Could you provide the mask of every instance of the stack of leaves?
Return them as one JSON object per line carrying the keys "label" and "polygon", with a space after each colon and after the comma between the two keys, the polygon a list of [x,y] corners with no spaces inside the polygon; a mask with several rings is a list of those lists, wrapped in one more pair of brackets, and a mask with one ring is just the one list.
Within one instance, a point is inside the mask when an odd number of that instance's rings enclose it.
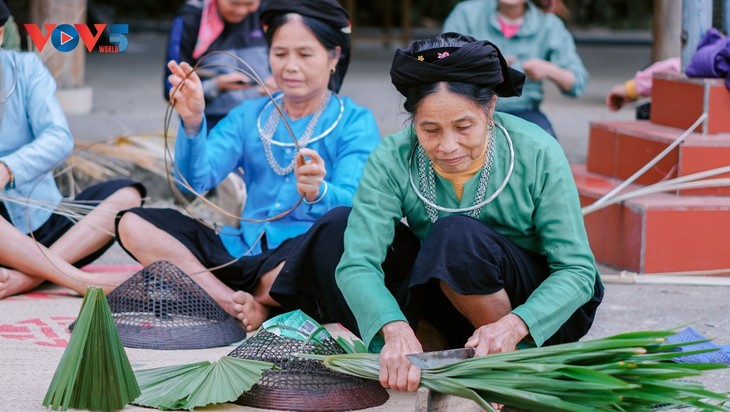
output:
{"label": "stack of leaves", "polygon": [[[728,367],[722,364],[684,363],[671,362],[680,346],[688,343],[663,344],[673,331],[648,331],[623,334],[602,339],[500,353],[460,361],[433,369],[422,370],[420,385],[437,392],[471,399],[488,411],[494,411],[491,402],[533,411],[651,411],[659,404],[668,404],[674,407],[693,406],[703,410],[730,411],[730,407],[721,404],[730,401],[730,395],[707,390],[699,383],[681,379],[701,375],[703,371]],[[328,356],[323,364],[336,371],[370,379],[379,379],[379,355],[364,353]],[[708,352],[704,350],[691,353]]]}
{"label": "stack of leaves", "polygon": [[218,361],[213,363],[206,361],[191,364],[162,367],[137,371],[136,374],[142,393],[133,403],[138,405],[156,408],[163,410],[178,410],[183,409],[192,410],[196,407],[202,407],[212,404],[235,401],[243,392],[248,390],[260,379],[263,372],[274,366],[270,363],[236,358],[225,356]]}
{"label": "stack of leaves", "polygon": [[121,409],[140,394],[138,385],[113,321],[108,304],[101,288],[88,288],[74,330],[67,347],[60,361],[42,405],[54,410],[70,408],[107,411]]}

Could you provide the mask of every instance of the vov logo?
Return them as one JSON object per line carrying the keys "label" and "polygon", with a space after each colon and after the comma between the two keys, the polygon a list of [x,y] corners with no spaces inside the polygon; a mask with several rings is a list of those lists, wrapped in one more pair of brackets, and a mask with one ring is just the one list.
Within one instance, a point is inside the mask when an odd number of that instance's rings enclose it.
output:
{"label": "vov logo", "polygon": [[[51,43],[55,49],[61,52],[71,52],[76,48],[81,40],[89,52],[93,51],[97,44],[101,35],[108,25],[104,24],[94,24],[96,35],[92,34],[89,26],[85,24],[43,24],[46,34],[43,35],[38,25],[34,24],[26,24],[24,25],[33,43],[39,52],[42,52],[50,39]],[[118,53],[123,52],[127,49],[128,41],[126,34],[128,34],[128,24],[112,24],[108,26],[109,28],[109,45],[99,45],[97,50],[101,53]]]}

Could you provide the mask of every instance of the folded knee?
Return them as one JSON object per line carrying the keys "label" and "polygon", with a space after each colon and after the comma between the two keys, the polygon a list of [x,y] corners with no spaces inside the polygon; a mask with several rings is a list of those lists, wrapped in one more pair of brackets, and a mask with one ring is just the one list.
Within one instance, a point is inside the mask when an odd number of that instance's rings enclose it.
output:
{"label": "folded knee", "polygon": [[118,218],[116,230],[118,239],[127,246],[127,243],[131,242],[135,239],[136,235],[143,231],[141,227],[147,222],[134,212],[134,208],[129,210],[121,212],[118,216]]}

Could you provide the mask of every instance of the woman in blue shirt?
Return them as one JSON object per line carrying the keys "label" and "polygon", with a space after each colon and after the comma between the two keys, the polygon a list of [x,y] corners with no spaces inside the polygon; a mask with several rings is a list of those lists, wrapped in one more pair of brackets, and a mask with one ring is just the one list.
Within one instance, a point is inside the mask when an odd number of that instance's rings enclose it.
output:
{"label": "woman in blue shirt", "polygon": [[[113,181],[90,187],[77,195],[72,202],[98,206],[77,223],[57,213],[62,197],[51,171],[70,155],[74,144],[67,122],[55,95],[56,83],[36,53],[21,53],[0,49],[0,239],[0,298],[26,292],[48,280],[83,294],[88,286],[102,282],[111,286],[119,283],[121,279],[107,278],[103,280],[98,275],[84,272],[77,269],[95,260],[113,243],[114,217],[119,210],[140,205],[145,191],[141,185],[125,180]],[[4,2],[0,2],[0,44],[9,12]]]}
{"label": "woman in blue shirt", "polygon": [[[348,14],[335,0],[271,0],[263,4],[261,14],[270,48],[269,59],[274,77],[281,90],[274,99],[283,109],[286,119],[299,143],[295,145],[272,102],[266,98],[245,102],[233,110],[211,131],[207,133],[202,85],[196,73],[186,76],[192,69],[188,64],[170,62],[172,91],[171,98],[181,119],[175,150],[175,171],[196,191],[209,190],[240,166],[248,193],[240,229],[225,227],[214,230],[197,221],[172,210],[134,209],[123,215],[119,224],[118,240],[130,254],[145,265],[161,259],[168,260],[193,277],[226,311],[240,318],[249,331],[258,327],[267,315],[264,303],[268,297],[257,292],[269,279],[265,276],[283,262],[293,244],[286,240],[304,233],[322,215],[335,206],[350,205],[368,155],[380,140],[375,120],[371,112],[338,95],[349,61],[350,47]],[[297,205],[303,196],[303,203],[281,218],[276,218]],[[185,86],[174,91],[182,81]]]}

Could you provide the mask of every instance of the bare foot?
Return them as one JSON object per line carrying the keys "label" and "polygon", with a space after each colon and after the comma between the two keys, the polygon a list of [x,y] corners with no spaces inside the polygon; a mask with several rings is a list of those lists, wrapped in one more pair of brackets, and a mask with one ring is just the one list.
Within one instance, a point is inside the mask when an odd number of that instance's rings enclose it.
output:
{"label": "bare foot", "polygon": [[15,270],[6,268],[0,268],[0,299],[27,292],[39,286],[45,280],[38,278],[32,277]]}
{"label": "bare foot", "polygon": [[85,272],[85,278],[88,283],[87,287],[101,287],[105,295],[107,295],[137,272],[107,272],[103,273],[99,272]]}
{"label": "bare foot", "polygon": [[255,300],[255,298],[249,293],[242,291],[237,291],[231,296],[234,303],[235,316],[244,326],[248,332],[254,331],[256,329],[261,326],[262,323],[269,318],[269,309],[264,305]]}

